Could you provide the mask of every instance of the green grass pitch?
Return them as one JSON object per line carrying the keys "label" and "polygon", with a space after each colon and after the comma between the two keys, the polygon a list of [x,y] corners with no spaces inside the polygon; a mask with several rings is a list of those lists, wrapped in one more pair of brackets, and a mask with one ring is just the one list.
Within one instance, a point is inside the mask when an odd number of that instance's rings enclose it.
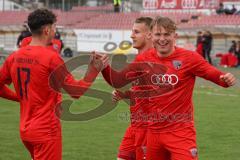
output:
{"label": "green grass pitch", "polygon": [[[198,78],[194,93],[195,115],[195,123],[197,130],[197,140],[200,160],[235,160],[239,159],[240,138],[240,87],[239,82],[235,87],[227,89],[222,88],[204,80]],[[89,121],[83,122],[76,121],[72,122],[62,121],[63,139],[63,160],[112,160],[116,159],[117,150],[123,135],[129,123],[128,121],[120,118],[121,114],[128,112],[128,107],[124,102],[120,102],[116,108],[107,114],[98,118]],[[16,103],[1,99],[0,100],[0,160],[30,160],[31,158],[21,142],[19,135],[18,122],[19,124],[19,105]],[[71,111],[74,113],[84,112],[94,108],[101,102],[85,96],[78,100],[75,100],[73,105],[71,107]],[[110,93],[112,90],[100,77],[95,83],[93,87],[99,90],[105,91]],[[240,78],[240,69],[226,69],[230,71]]]}

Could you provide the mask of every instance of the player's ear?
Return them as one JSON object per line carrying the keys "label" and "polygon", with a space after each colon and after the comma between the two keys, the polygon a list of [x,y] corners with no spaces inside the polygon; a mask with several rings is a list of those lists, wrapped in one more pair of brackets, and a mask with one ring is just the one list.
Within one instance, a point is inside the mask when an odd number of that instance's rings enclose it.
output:
{"label": "player's ear", "polygon": [[48,34],[48,30],[46,26],[42,27],[42,33],[43,35],[47,35]]}
{"label": "player's ear", "polygon": [[49,35],[50,31],[50,27],[48,26],[44,26],[43,29],[43,34],[45,35]]}
{"label": "player's ear", "polygon": [[146,39],[152,39],[152,33],[150,31],[148,32],[146,37],[148,38]]}

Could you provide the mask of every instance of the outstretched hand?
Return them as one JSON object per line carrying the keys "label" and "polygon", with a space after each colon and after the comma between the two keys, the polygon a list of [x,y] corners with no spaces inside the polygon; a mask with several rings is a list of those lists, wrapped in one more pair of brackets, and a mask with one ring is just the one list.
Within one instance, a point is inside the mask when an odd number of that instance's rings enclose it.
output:
{"label": "outstretched hand", "polygon": [[124,93],[119,92],[121,91],[115,90],[112,92],[112,100],[115,104],[116,103],[122,99],[123,99],[122,94]]}
{"label": "outstretched hand", "polygon": [[94,66],[97,70],[98,71],[100,72],[101,71],[108,65],[109,65],[109,59],[107,55],[105,54],[101,54],[94,51],[93,50],[90,60],[90,64]]}
{"label": "outstretched hand", "polygon": [[227,73],[225,74],[220,76],[220,80],[221,80],[227,84],[228,86],[232,86],[236,84],[236,79],[233,74],[229,73]]}

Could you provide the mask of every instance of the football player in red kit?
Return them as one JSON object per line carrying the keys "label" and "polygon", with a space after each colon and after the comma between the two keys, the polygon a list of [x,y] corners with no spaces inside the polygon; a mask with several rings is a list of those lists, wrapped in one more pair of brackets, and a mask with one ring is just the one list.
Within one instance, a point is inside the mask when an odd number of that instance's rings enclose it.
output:
{"label": "football player in red kit", "polygon": [[[134,119],[138,113],[142,112],[141,108],[143,104],[143,102],[140,106],[140,104],[135,106],[130,106],[131,117],[131,123],[129,127],[127,129],[120,145],[119,150],[118,156],[118,160],[143,160],[146,152],[146,136],[147,126],[145,121],[145,123],[137,119]],[[137,49],[138,50],[138,54],[140,54],[144,52],[153,48],[153,46],[151,40],[150,26],[152,21],[152,18],[148,17],[140,17],[135,20],[132,30],[131,37],[133,41],[133,47]],[[118,90],[113,91],[113,99],[117,101],[127,96],[122,93]],[[132,86],[133,91],[134,89],[134,82]]]}
{"label": "football player in red kit", "polygon": [[[165,160],[167,156],[172,160],[197,160],[197,156],[196,133],[194,125],[192,95],[196,77],[198,76],[215,83],[223,87],[228,87],[234,85],[236,81],[235,77],[230,73],[224,73],[212,66],[197,53],[182,48],[176,47],[176,41],[177,35],[175,31],[177,28],[175,23],[170,19],[166,17],[156,17],[151,25],[152,38],[153,44],[156,50],[145,54],[155,56],[155,61],[162,64],[168,68],[167,72],[163,75],[157,74],[152,75],[152,84],[157,85],[174,85],[174,89],[167,94],[159,96],[153,97],[150,100],[149,106],[151,106],[149,114],[151,115],[148,119],[147,148],[147,160]],[[176,84],[172,82],[174,78],[177,78]],[[147,61],[147,55],[145,60]]]}
{"label": "football player in red kit", "polygon": [[[58,110],[57,104],[59,104],[59,92],[62,88],[73,97],[80,97],[90,86],[98,74],[104,67],[108,63],[108,59],[106,55],[97,55],[94,53],[91,58],[87,71],[83,79],[76,81],[66,68],[64,62],[58,54],[48,48],[55,34],[55,28],[56,16],[50,11],[46,9],[38,9],[29,14],[28,19],[28,25],[32,33],[32,38],[31,42],[28,46],[21,48],[9,56],[4,63],[0,71],[0,90],[6,84],[13,83],[15,89],[20,100],[20,136],[23,143],[30,153],[33,160],[62,160],[62,138],[60,121],[56,114]],[[77,95],[75,91],[73,96],[72,94],[72,90],[76,90],[80,90]]]}
{"label": "football player in red kit", "polygon": [[[176,40],[177,36],[176,31],[177,28],[175,23],[169,18],[159,16],[154,19],[151,25],[152,41],[155,49],[149,50],[137,56],[135,63],[136,62],[153,62],[160,65],[154,66],[152,71],[142,77],[154,88],[159,87],[158,91],[163,90],[165,85],[173,88],[166,93],[161,91],[159,95],[155,94],[144,94],[149,96],[145,97],[149,102],[143,106],[148,106],[147,113],[148,130],[147,135],[147,160],[164,160],[168,159],[175,160],[198,160],[196,140],[196,133],[194,125],[192,95],[196,77],[198,76],[215,83],[223,87],[228,87],[233,86],[236,82],[235,77],[230,73],[224,73],[212,66],[197,53],[176,46]],[[120,72],[113,71],[108,67],[102,72],[107,82],[116,87],[121,87],[128,83],[127,75],[134,70],[131,65],[130,65]],[[143,69],[147,67],[147,65],[140,65]],[[151,91],[145,90],[146,93]],[[162,69],[162,73],[158,71]]]}

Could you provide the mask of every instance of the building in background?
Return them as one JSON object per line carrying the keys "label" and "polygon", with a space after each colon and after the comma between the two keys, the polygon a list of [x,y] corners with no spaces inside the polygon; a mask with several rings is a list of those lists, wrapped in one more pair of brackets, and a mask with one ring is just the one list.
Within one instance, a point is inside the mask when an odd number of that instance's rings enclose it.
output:
{"label": "building in background", "polygon": [[13,1],[7,0],[0,0],[0,11],[16,10],[24,10],[25,8],[21,5]]}

